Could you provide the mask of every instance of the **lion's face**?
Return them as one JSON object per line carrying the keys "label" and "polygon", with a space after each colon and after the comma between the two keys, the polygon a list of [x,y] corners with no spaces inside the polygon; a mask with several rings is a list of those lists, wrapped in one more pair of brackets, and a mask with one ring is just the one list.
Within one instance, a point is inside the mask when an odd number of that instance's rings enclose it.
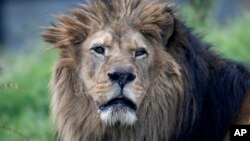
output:
{"label": "lion's face", "polygon": [[106,28],[106,29],[98,31],[86,39],[86,40],[82,45],[82,56],[80,68],[80,77],[86,87],[87,95],[92,97],[97,107],[98,112],[102,121],[110,125],[117,123],[124,125],[132,125],[137,120],[136,113],[149,88],[152,77],[152,71],[149,70],[153,67],[152,61],[154,63],[155,50],[139,32],[129,30],[119,36],[110,28]]}
{"label": "lion's face", "polygon": [[171,42],[171,46],[182,45],[187,40],[171,36],[181,35],[184,32],[179,33],[174,30],[176,21],[170,7],[167,3],[156,0],[112,0],[108,1],[96,0],[86,4],[82,5],[71,11],[71,15],[58,15],[59,23],[52,25],[47,28],[47,32],[43,35],[46,41],[54,44],[54,47],[60,49],[60,57],[51,80],[52,96],[52,112],[58,125],[58,131],[63,140],[101,140],[103,136],[107,141],[106,136],[112,136],[113,140],[142,140],[149,136],[148,140],[167,140],[173,129],[176,127],[179,117],[183,117],[183,113],[179,111],[184,100],[184,84],[180,66],[176,57],[183,52],[171,53],[167,47],[169,39],[184,41],[180,43]]}

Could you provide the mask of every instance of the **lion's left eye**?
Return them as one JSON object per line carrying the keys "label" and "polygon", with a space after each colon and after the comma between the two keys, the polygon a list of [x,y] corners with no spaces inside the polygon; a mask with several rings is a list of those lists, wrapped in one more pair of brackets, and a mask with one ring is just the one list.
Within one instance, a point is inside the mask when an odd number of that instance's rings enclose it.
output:
{"label": "lion's left eye", "polygon": [[140,48],[136,50],[135,53],[135,57],[139,57],[145,55],[147,55],[147,51],[143,48]]}

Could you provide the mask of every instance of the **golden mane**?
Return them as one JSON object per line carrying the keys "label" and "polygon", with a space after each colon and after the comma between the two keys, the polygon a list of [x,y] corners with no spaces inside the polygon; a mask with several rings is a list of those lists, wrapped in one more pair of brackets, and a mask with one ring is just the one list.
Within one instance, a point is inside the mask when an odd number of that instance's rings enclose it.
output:
{"label": "golden mane", "polygon": [[157,0],[116,0],[118,1],[110,0],[94,0],[89,3],[80,5],[79,7],[72,10],[70,15],[65,15],[61,14],[57,16],[59,23],[51,26],[47,28],[47,32],[43,34],[44,37],[47,42],[55,43],[55,47],[67,47],[78,44],[84,41],[84,39],[98,30],[102,29],[106,26],[110,26],[116,29],[117,31],[122,30],[128,26],[143,33],[146,37],[152,38],[158,41],[165,41],[172,34],[174,21],[172,14],[173,14],[171,5],[165,2],[161,2]]}

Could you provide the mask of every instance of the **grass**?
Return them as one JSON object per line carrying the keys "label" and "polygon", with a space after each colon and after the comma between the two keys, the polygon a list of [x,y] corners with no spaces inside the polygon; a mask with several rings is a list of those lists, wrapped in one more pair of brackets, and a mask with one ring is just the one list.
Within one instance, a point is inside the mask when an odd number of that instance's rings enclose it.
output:
{"label": "grass", "polygon": [[[0,57],[0,79],[0,141],[48,141],[55,140],[55,131],[49,113],[49,107],[50,95],[48,89],[48,84],[53,64],[54,64],[57,57],[57,51],[53,51],[45,52],[46,45],[42,43],[34,47],[34,50],[27,53],[17,54],[2,54]],[[213,50],[219,53],[226,58],[231,58],[245,63],[250,65],[250,40],[248,39],[250,36],[250,28],[248,28],[250,24],[250,16],[246,16],[244,19],[238,20],[235,22],[231,22],[226,26],[219,26],[215,24],[207,22],[204,25],[192,19],[192,16],[188,16],[187,22],[190,26],[195,28],[199,32],[206,33],[204,40],[214,44]]]}

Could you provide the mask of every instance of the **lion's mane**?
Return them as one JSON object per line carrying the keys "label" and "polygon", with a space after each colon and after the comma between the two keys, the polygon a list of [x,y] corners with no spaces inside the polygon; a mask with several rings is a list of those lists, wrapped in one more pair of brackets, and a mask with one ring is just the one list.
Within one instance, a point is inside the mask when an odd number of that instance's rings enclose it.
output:
{"label": "lion's mane", "polygon": [[[74,140],[95,141],[93,140],[136,141],[142,140],[155,141],[171,140],[180,141],[221,141],[225,135],[230,124],[237,114],[244,97],[250,87],[250,74],[248,70],[240,64],[221,58],[213,52],[209,50],[209,46],[205,44],[198,38],[192,32],[178,17],[171,6],[166,2],[161,2],[154,0],[95,0],[87,4],[84,4],[71,11],[71,15],[58,15],[60,23],[50,26],[44,36],[45,40],[55,44],[55,47],[61,49],[60,58],[52,77],[51,86],[53,95],[51,105],[52,110],[57,126],[59,137],[67,141]],[[148,95],[144,100],[141,107],[138,112],[138,122],[133,126],[123,127],[118,125],[114,127],[109,127],[102,124],[95,109],[95,105],[90,97],[86,96],[84,87],[77,75],[78,71],[77,65],[80,59],[78,54],[79,52],[78,44],[82,42],[97,29],[101,26],[107,25],[127,19],[129,24],[133,25],[134,29],[139,31],[152,42],[165,43],[165,51],[171,54],[172,58],[160,58],[160,64],[167,64],[154,68],[162,70],[159,74],[156,82],[152,85]],[[121,17],[121,13],[127,18]]]}

